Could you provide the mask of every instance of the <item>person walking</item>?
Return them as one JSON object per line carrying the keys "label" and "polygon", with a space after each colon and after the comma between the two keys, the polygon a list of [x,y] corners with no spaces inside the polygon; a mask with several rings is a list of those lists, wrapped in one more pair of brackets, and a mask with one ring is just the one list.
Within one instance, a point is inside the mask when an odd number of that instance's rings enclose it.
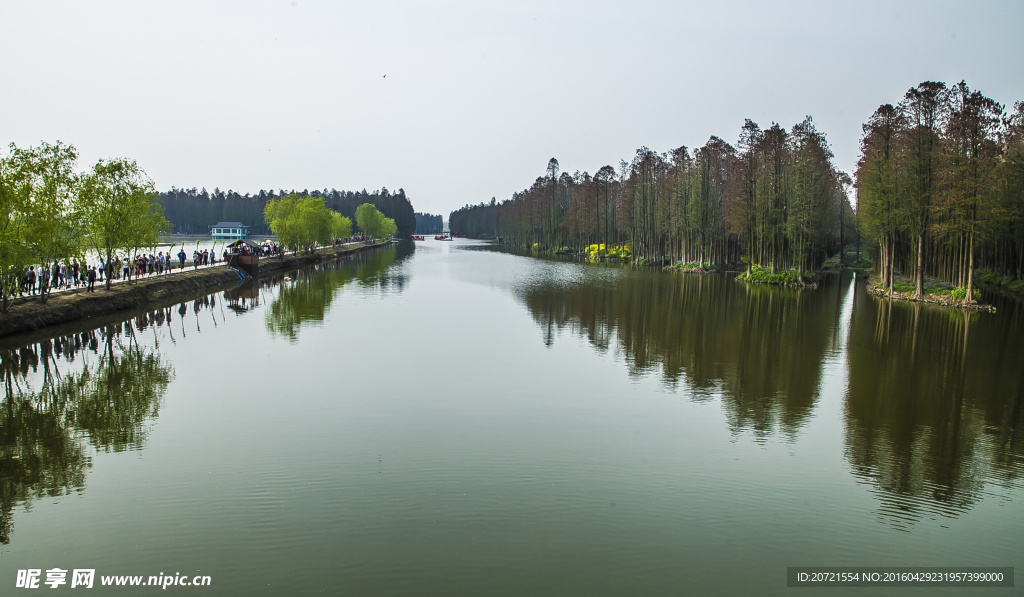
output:
{"label": "person walking", "polygon": [[97,270],[96,266],[93,266],[88,269],[87,276],[87,292],[94,292],[94,288],[97,277]]}
{"label": "person walking", "polygon": [[178,257],[180,264],[180,268],[183,269],[184,267],[184,263],[186,258],[186,254],[183,248],[179,250]]}
{"label": "person walking", "polygon": [[34,266],[30,266],[29,271],[26,277],[29,293],[31,295],[36,295],[36,288],[37,274],[34,268]]}

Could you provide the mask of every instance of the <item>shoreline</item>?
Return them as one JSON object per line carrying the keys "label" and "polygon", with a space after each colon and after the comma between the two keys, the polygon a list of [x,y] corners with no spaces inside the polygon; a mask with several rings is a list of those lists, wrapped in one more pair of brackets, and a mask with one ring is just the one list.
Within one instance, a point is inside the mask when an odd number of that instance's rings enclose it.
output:
{"label": "shoreline", "polygon": [[[239,272],[226,266],[215,266],[196,270],[186,268],[172,273],[114,285],[108,290],[98,283],[95,292],[90,293],[81,288],[49,295],[45,306],[37,296],[13,299],[9,311],[0,315],[0,338],[29,333],[53,326],[88,320],[143,308],[156,303],[177,303],[179,299],[235,286],[243,280]],[[376,243],[326,248],[312,254],[272,257],[260,260],[260,275],[301,268],[332,258],[386,245],[387,241]]]}
{"label": "shoreline", "polygon": [[974,302],[973,304],[955,300],[947,295],[933,295],[925,294],[922,298],[918,298],[912,294],[896,291],[890,292],[876,286],[877,276],[873,274],[867,279],[867,291],[869,295],[879,298],[931,304],[946,307],[973,311],[996,312],[996,306]]}

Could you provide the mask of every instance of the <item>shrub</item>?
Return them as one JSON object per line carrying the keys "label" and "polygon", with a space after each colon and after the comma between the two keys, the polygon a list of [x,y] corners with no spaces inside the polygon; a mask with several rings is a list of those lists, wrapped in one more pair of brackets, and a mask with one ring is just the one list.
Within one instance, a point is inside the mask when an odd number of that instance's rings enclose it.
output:
{"label": "shrub", "polygon": [[966,299],[966,288],[957,287],[952,289],[950,295],[953,300],[960,301]]}
{"label": "shrub", "polygon": [[893,280],[893,292],[910,293],[916,293],[916,284],[909,282],[901,280]]}
{"label": "shrub", "polygon": [[[767,284],[776,284],[780,285],[791,284],[799,284],[798,272],[794,270],[780,270],[772,274],[770,268],[754,268],[750,274],[742,274],[739,279]],[[805,272],[803,277],[805,283],[810,283],[816,280],[816,276],[813,273]]]}

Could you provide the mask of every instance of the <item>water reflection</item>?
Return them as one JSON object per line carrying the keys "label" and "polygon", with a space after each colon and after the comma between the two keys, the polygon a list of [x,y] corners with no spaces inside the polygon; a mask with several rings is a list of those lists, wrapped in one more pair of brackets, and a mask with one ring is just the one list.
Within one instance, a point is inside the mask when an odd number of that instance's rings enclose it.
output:
{"label": "water reflection", "polygon": [[857,477],[871,486],[880,503],[879,518],[896,528],[907,530],[923,518],[956,517],[986,496],[1006,499],[1012,486],[1019,486],[1024,472],[1024,448],[1019,433],[1024,424],[1024,380],[1021,374],[1021,344],[1012,331],[1022,325],[1020,308],[995,315],[966,313],[879,300],[859,291],[853,312],[848,353],[849,373],[846,419],[846,455]]}
{"label": "water reflection", "polygon": [[156,350],[141,343],[137,334],[150,325],[162,326],[168,315],[162,310],[138,316],[135,320],[82,333],[52,338],[19,348],[0,351],[0,374],[3,378],[4,392],[0,423],[0,543],[9,544],[13,526],[12,513],[19,504],[29,506],[33,500],[83,491],[86,471],[92,466],[88,448],[106,452],[143,448],[148,433],[147,422],[158,415],[160,400],[173,376],[173,371]]}
{"label": "water reflection", "polygon": [[779,432],[791,438],[813,417],[826,371],[846,376],[844,429],[836,427],[835,434],[845,434],[845,453],[855,477],[867,484],[880,502],[879,519],[904,530],[924,518],[955,517],[986,497],[1006,500],[1024,476],[1024,448],[1019,434],[1024,425],[1024,384],[1021,344],[1013,332],[1024,325],[1022,309],[1014,305],[999,315],[965,313],[904,303],[893,304],[870,297],[849,273],[828,278],[818,290],[804,291],[738,284],[725,277],[676,276],[624,270],[609,276],[598,267],[568,272],[549,266],[547,277],[520,285],[518,292],[540,329],[544,343],[551,346],[562,329],[585,338],[600,351],[619,350],[632,376],[655,372],[669,389],[684,386],[693,400],[722,399],[729,427],[735,433],[752,431],[757,442]]}
{"label": "water reflection", "polygon": [[737,433],[749,429],[761,440],[777,430],[792,435],[811,414],[821,381],[823,362],[839,328],[840,310],[849,288],[848,281],[832,278],[818,291],[782,289],[736,283],[731,277],[667,275],[662,273],[623,270],[618,276],[599,275],[602,268],[583,268],[583,276],[570,281],[550,280],[525,286],[520,293],[549,346],[554,340],[556,330],[568,329],[587,338],[600,351],[615,347],[622,352],[632,376],[659,369],[665,385],[674,389],[683,381],[697,401],[719,396],[725,401],[730,428]]}
{"label": "water reflection", "polygon": [[384,292],[401,292],[407,280],[404,273],[398,268],[391,267],[413,253],[412,242],[407,241],[395,245],[390,245],[370,251],[356,253],[292,273],[293,279],[275,278],[270,284],[280,284],[280,290],[266,312],[265,319],[267,329],[273,334],[282,336],[293,342],[297,342],[301,326],[322,323],[340,288],[354,281],[363,288],[377,288]]}

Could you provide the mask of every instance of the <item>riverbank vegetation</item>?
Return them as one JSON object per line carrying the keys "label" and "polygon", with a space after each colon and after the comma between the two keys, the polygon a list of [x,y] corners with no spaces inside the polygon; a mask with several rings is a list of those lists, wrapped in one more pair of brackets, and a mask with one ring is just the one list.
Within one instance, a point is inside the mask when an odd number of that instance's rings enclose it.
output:
{"label": "riverbank vegetation", "polygon": [[318,246],[326,246],[334,243],[336,239],[350,237],[352,233],[352,220],[326,207],[322,197],[303,196],[293,193],[281,198],[268,201],[264,211],[264,218],[271,231],[277,236],[281,245],[292,251],[311,250]]}
{"label": "riverbank vegetation", "polygon": [[812,285],[816,283],[817,276],[814,273],[806,272],[801,273],[793,270],[780,270],[773,273],[770,268],[756,267],[749,271],[740,275],[738,279],[754,283],[769,284],[789,286],[797,286]]}
{"label": "riverbank vegetation", "polygon": [[[894,288],[900,274],[912,276],[918,298],[927,294],[925,279],[930,276],[959,289],[966,303],[974,301],[976,272],[983,271],[989,287],[1016,292],[1024,289],[1024,143],[1024,102],[1017,102],[1009,115],[1002,105],[961,83],[951,87],[939,82],[925,82],[909,90],[898,104],[882,104],[863,126],[861,153],[853,178],[834,167],[831,148],[810,117],[787,130],[774,122],[767,130],[746,119],[735,146],[713,136],[699,149],[678,148],[662,154],[640,147],[632,161],[603,166],[594,174],[561,172],[557,159],[550,159],[546,173],[510,199],[466,206],[450,214],[450,230],[480,238],[493,238],[541,252],[574,253],[596,260],[611,254],[600,246],[629,247],[629,261],[636,264],[671,263],[675,271],[703,272],[743,262],[747,279],[804,281],[806,271],[866,264],[859,254],[862,241],[885,290]],[[856,240],[858,257],[850,261],[846,248]],[[856,210],[847,197],[851,188],[857,192]]]}
{"label": "riverbank vegetation", "polygon": [[472,236],[499,238],[516,245],[546,251],[567,247],[573,252],[603,257],[603,250],[593,251],[593,245],[628,247],[629,260],[635,264],[696,263],[701,270],[740,262],[767,267],[772,272],[793,268],[798,273],[819,268],[826,258],[843,246],[854,215],[846,194],[852,180],[834,167],[832,153],[825,137],[809,118],[787,130],[776,123],[764,130],[750,119],[745,122],[736,147],[715,136],[695,151],[683,146],[662,154],[645,147],[638,149],[632,161],[600,167],[594,175],[587,172],[564,173],[554,157],[549,161],[545,175],[507,201],[465,207],[450,214],[450,230]]}
{"label": "riverbank vegetation", "polygon": [[392,219],[387,217],[371,203],[364,203],[357,208],[355,214],[357,226],[364,231],[369,238],[387,240],[392,238],[397,234],[398,230],[396,222]]}
{"label": "riverbank vegetation", "polygon": [[12,143],[7,156],[0,156],[0,294],[2,298],[2,311],[7,312],[10,298],[23,290],[27,274],[31,271],[31,283],[38,288],[40,300],[45,303],[52,289],[48,283],[51,264],[83,261],[87,250],[100,255],[109,263],[118,254],[128,261],[133,252],[157,244],[160,233],[170,228],[158,202],[152,182],[133,160],[123,158],[99,161],[86,172],[76,171],[78,153],[75,147],[59,142],[54,144],[44,143],[36,147],[20,148]]}
{"label": "riverbank vegetation", "polygon": [[950,87],[940,82],[925,82],[909,90],[898,104],[880,105],[865,125],[860,158],[855,176],[859,200],[859,218],[862,228],[874,242],[873,254],[882,289],[900,293],[899,272],[913,277],[913,296],[920,299],[927,294],[926,277],[933,277],[959,288],[968,304],[974,300],[976,269],[989,270],[988,277],[1021,279],[1024,262],[1024,102],[1017,102],[1008,116],[1002,105],[962,83]]}
{"label": "riverbank vegetation", "polygon": [[356,208],[365,203],[371,203],[387,217],[395,220],[399,233],[404,236],[412,234],[416,229],[416,220],[411,202],[402,188],[393,194],[386,188],[370,192],[363,190],[358,192],[340,191],[334,189],[291,191],[260,190],[257,194],[240,194],[234,190],[223,191],[216,187],[212,193],[204,189],[181,189],[172,187],[170,191],[159,194],[158,200],[172,224],[173,232],[187,234],[209,234],[211,224],[221,221],[238,221],[250,226],[250,234],[263,235],[271,233],[271,228],[263,217],[267,203],[291,195],[321,199],[327,208],[354,221]]}

